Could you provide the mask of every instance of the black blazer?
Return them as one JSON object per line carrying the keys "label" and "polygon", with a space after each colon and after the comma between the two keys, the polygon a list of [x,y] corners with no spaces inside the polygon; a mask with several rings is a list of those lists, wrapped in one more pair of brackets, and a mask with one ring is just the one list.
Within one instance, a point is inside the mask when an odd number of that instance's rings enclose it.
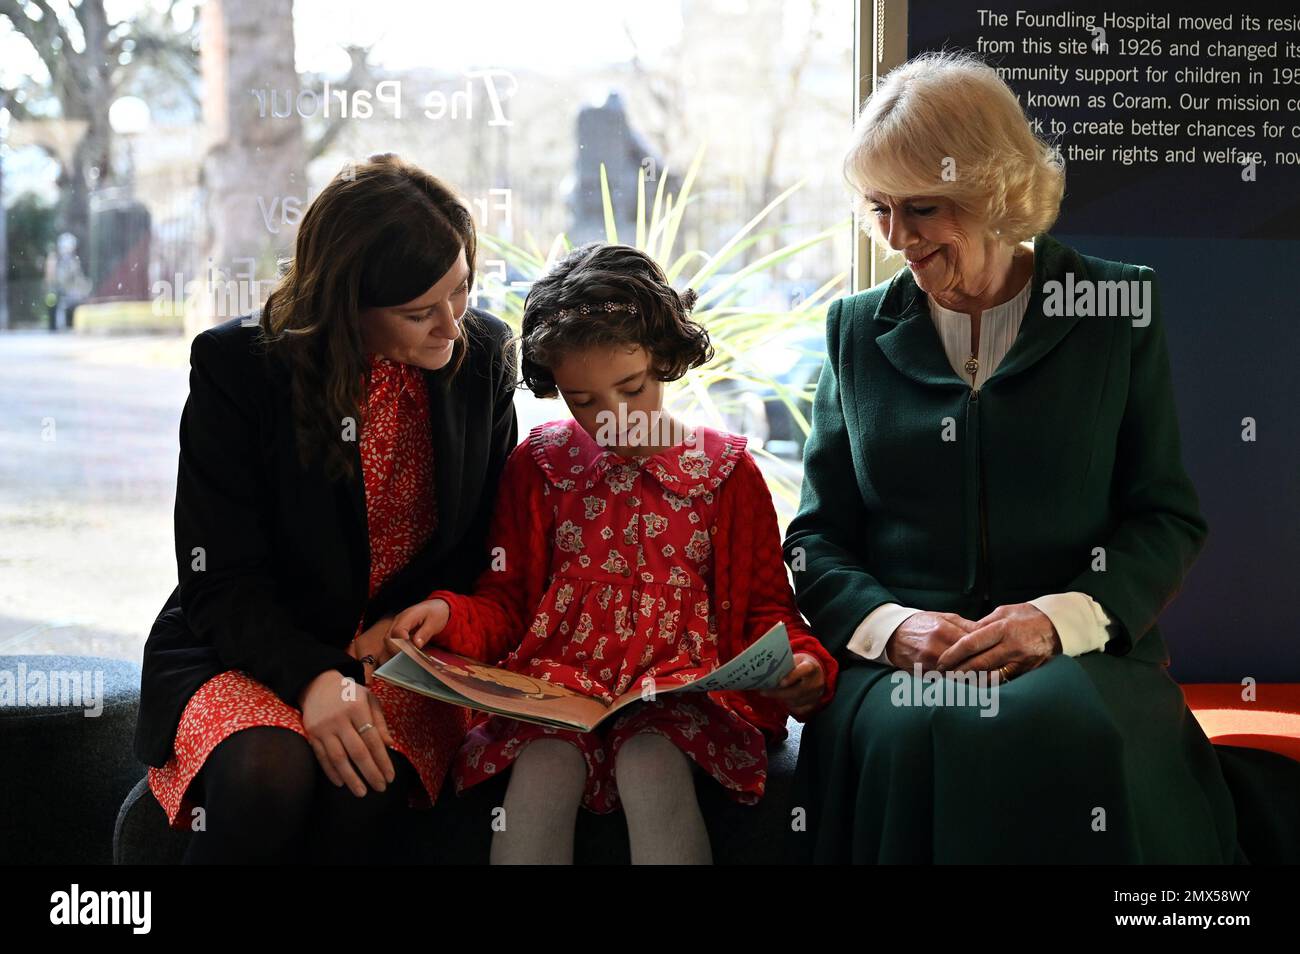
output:
{"label": "black blazer", "polygon": [[518,370],[504,347],[510,328],[496,316],[474,309],[475,321],[467,321],[468,351],[459,372],[427,370],[438,525],[429,543],[368,602],[369,544],[358,442],[353,443],[354,478],[330,482],[318,461],[305,471],[299,462],[291,411],[288,368],[256,340],[260,330],[235,318],[196,336],[191,347],[190,393],[182,413],[175,515],[175,540],[179,582],[157,618],[145,646],[135,751],[144,763],[161,767],[171,755],[176,728],[186,703],[204,681],[230,668],[245,671],[295,708],[303,688],[318,674],[333,668],[364,682],[363,667],[345,651],[362,616],[367,624],[422,600],[435,588],[467,590],[487,563],[486,538],[501,469],[518,442],[513,396]]}

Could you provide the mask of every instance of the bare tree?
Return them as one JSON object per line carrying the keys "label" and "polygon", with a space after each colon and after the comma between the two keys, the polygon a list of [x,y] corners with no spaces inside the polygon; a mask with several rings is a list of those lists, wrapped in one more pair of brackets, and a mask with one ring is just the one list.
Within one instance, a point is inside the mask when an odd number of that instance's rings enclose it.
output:
{"label": "bare tree", "polygon": [[[189,84],[198,71],[192,31],[176,31],[171,25],[171,12],[178,0],[160,15],[110,22],[103,0],[82,0],[68,3],[71,12],[61,15],[45,0],[0,0],[0,14],[30,43],[50,75],[50,92],[58,101],[63,119],[84,122],[86,127],[68,162],[61,163],[59,186],[63,199],[60,228],[75,234],[80,248],[89,248],[89,195],[100,183],[114,180],[111,164],[112,131],[108,117],[109,107],[142,64],[151,64]],[[10,109],[21,119],[20,104],[10,102]]]}

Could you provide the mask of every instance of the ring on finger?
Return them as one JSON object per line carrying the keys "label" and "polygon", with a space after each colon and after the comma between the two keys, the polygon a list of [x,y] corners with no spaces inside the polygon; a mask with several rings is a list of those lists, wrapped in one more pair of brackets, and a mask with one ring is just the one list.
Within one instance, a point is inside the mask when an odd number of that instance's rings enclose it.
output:
{"label": "ring on finger", "polygon": [[374,728],[374,724],[368,722],[357,729],[358,736],[366,732]]}

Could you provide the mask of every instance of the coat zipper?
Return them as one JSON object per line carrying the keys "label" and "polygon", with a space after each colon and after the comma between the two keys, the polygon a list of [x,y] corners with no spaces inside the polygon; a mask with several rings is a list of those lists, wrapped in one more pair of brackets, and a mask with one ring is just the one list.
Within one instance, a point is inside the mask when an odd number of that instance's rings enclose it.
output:
{"label": "coat zipper", "polygon": [[977,491],[979,523],[979,563],[977,567],[977,588],[982,595],[985,613],[991,605],[988,533],[988,522],[985,479],[978,410],[979,390],[972,388],[970,397],[976,432]]}

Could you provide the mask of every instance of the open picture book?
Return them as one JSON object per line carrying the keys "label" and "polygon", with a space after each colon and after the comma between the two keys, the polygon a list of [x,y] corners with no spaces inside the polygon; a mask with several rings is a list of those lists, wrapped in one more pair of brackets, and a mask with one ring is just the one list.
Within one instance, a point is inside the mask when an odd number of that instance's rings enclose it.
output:
{"label": "open picture book", "polygon": [[671,677],[648,678],[609,704],[547,681],[488,665],[437,647],[416,648],[409,640],[388,640],[398,652],[376,670],[375,676],[411,691],[452,704],[508,716],[525,722],[588,732],[626,706],[672,693],[775,688],[794,667],[793,654],[785,625],[778,623],[736,657],[705,675],[688,681]]}

